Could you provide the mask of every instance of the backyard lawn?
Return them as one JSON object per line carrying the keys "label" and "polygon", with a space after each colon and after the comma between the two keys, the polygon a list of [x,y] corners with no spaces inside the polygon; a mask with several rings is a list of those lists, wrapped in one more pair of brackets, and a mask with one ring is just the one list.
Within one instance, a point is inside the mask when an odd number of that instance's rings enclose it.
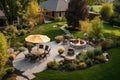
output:
{"label": "backyard lawn", "polygon": [[30,31],[30,33],[23,36],[18,37],[15,39],[11,40],[11,43],[22,42],[24,42],[25,37],[26,37],[31,34],[40,34],[49,36],[51,39],[51,40],[55,40],[54,39],[55,36],[64,34],[65,33],[61,30],[60,29],[59,27],[53,27],[57,25],[55,24],[63,24],[66,22],[54,22],[52,23],[46,24],[38,25],[33,28],[34,29]]}
{"label": "backyard lawn", "polygon": [[[107,52],[110,54],[110,61],[103,64],[99,64],[87,69],[83,70],[68,72],[62,72],[55,70],[49,70],[49,69],[45,71],[38,73],[35,74],[36,76],[34,80],[114,80],[112,79],[117,80],[119,80],[120,76],[119,78],[120,71],[119,66],[120,68],[120,57],[119,50],[120,48],[114,48],[116,49],[111,49]],[[30,33],[23,36],[17,38],[13,41],[14,43],[17,42],[21,41],[22,42],[24,41],[25,37],[31,34],[44,34],[50,37],[52,41],[53,39],[54,41],[54,37],[58,35],[61,35],[66,34],[60,29],[59,25],[57,28],[56,25],[57,24],[65,24],[65,22],[54,22],[52,23],[39,25],[34,28],[34,29],[30,31]],[[115,33],[115,35],[119,36],[120,34],[120,29],[118,28],[112,27],[112,26],[108,24],[104,24],[104,34],[106,37],[113,33]],[[83,33],[79,31],[73,31],[70,33],[76,37],[84,38],[83,35]]]}
{"label": "backyard lawn", "polygon": [[36,74],[36,78],[33,80],[119,80],[120,78],[119,73],[120,75],[120,68],[119,70],[120,66],[120,57],[119,50],[120,48],[115,48],[117,49],[112,49],[108,51],[110,55],[110,61],[103,64],[99,64],[90,68],[83,70],[79,71],[67,72],[63,72],[52,70],[47,70],[43,72],[39,73]]}
{"label": "backyard lawn", "polygon": [[[17,38],[12,40],[12,43],[20,42],[24,42],[25,37],[31,34],[43,34],[48,36],[52,39],[50,40],[53,41],[55,36],[60,35],[66,34],[60,29],[60,26],[56,27],[55,28],[56,24],[60,24],[58,25],[63,24],[65,24],[65,22],[52,22],[54,23],[44,24],[36,26],[35,27],[34,29],[30,31],[30,33],[23,36],[17,37]],[[108,24],[104,24],[104,33],[105,37],[109,37],[107,36],[113,33],[115,33],[115,35],[119,36],[120,34],[120,29],[118,28],[112,27],[112,26]],[[73,31],[71,32],[73,36],[77,38],[77,37],[84,38],[83,33],[84,32],[77,31]]]}

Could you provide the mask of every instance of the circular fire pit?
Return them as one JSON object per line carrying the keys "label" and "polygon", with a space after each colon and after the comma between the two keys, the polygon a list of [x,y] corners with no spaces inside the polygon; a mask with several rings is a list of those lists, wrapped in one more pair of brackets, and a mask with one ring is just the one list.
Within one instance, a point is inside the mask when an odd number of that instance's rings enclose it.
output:
{"label": "circular fire pit", "polygon": [[71,40],[70,45],[71,47],[78,48],[85,48],[86,44],[86,41],[81,39],[73,39],[75,40]]}

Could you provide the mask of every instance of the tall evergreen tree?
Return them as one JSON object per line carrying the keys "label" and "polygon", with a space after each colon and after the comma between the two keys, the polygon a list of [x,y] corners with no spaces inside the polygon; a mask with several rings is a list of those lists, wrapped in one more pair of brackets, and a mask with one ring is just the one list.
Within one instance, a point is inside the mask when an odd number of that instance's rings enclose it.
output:
{"label": "tall evergreen tree", "polygon": [[87,18],[88,14],[87,0],[70,0],[67,11],[66,10],[65,16],[67,20],[68,26],[70,26],[74,29],[80,29],[80,28],[79,20],[85,20]]}

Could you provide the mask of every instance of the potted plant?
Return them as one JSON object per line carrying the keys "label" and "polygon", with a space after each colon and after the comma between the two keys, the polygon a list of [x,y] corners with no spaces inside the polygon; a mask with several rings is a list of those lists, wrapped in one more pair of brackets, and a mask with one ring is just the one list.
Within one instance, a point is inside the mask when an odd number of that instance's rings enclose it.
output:
{"label": "potted plant", "polygon": [[60,55],[64,53],[64,48],[59,48],[58,51]]}
{"label": "potted plant", "polygon": [[63,36],[56,36],[55,39],[57,43],[59,43],[63,40]]}

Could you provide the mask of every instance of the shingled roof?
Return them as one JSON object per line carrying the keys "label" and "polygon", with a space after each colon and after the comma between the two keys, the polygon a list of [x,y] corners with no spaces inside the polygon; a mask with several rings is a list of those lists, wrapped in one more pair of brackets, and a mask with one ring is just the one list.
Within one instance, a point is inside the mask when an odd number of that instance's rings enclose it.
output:
{"label": "shingled roof", "polygon": [[53,11],[66,11],[67,7],[68,9],[68,4],[70,0],[48,0],[46,1],[41,4],[40,5],[41,8]]}

